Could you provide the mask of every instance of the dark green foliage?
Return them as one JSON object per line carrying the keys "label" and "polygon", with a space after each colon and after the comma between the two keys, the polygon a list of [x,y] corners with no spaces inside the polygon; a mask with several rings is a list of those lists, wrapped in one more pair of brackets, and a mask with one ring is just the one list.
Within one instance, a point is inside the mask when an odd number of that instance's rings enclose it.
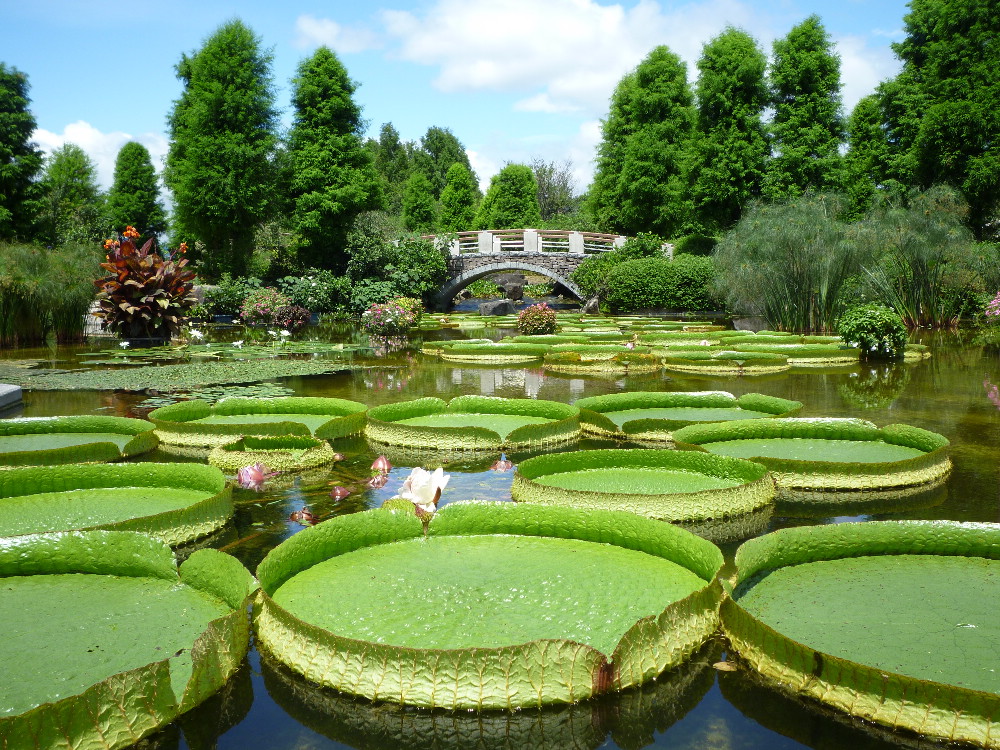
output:
{"label": "dark green foliage", "polygon": [[890,180],[890,147],[884,123],[885,117],[877,96],[871,95],[861,99],[852,112],[848,125],[849,149],[844,159],[844,187],[851,204],[849,216],[859,218],[872,208],[879,192],[896,192],[899,184]]}
{"label": "dark green foliage", "polygon": [[907,170],[915,185],[925,189],[937,184],[948,183],[961,191],[970,208],[968,223],[979,240],[996,233],[995,222],[1000,201],[1000,62],[1000,47],[995,43],[1000,33],[1000,16],[993,0],[913,0],[905,20],[906,39],[892,46],[904,64],[899,76],[881,89],[889,108],[895,151],[902,169]]}
{"label": "dark green foliage", "polygon": [[402,142],[398,132],[391,123],[384,123],[381,128],[378,142],[368,141],[373,154],[375,167],[381,177],[386,198],[386,209],[390,214],[397,216],[402,214],[402,200],[403,188],[411,169],[411,148]]}
{"label": "dark green foliage", "polygon": [[228,273],[223,273],[215,286],[205,288],[205,306],[209,308],[212,314],[221,315],[238,315],[243,302],[251,292],[262,287],[261,279],[253,277],[233,277]]}
{"label": "dark green foliage", "polygon": [[626,261],[615,266],[608,271],[607,286],[603,299],[613,312],[629,312],[646,309],[661,309],[683,311],[698,311],[715,310],[721,306],[712,293],[715,277],[715,268],[711,258],[682,255],[673,260],[661,257],[644,258]]}
{"label": "dark green foliage", "polygon": [[464,147],[455,135],[447,128],[432,126],[421,139],[419,148],[414,150],[412,158],[413,166],[427,177],[435,200],[439,199],[447,181],[447,174],[452,164],[460,163],[471,173],[473,171]]}
{"label": "dark green foliage", "polygon": [[470,170],[460,163],[456,162],[449,168],[446,179],[446,184],[441,194],[441,212],[439,224],[441,231],[446,232],[471,231],[474,222],[479,195],[479,190],[473,175]]}
{"label": "dark green foliage", "polygon": [[30,239],[33,235],[35,217],[41,209],[40,187],[36,181],[42,168],[43,154],[31,138],[36,126],[35,118],[29,110],[28,77],[15,68],[0,62],[0,240]]}
{"label": "dark green foliage", "polygon": [[691,151],[696,115],[687,81],[685,64],[664,45],[654,49],[619,85],[612,102],[612,111],[604,127],[603,142],[599,148],[597,170],[591,192],[591,202],[599,226],[626,234],[647,231],[670,237],[691,221],[692,207],[687,183],[691,166]]}
{"label": "dark green foliage", "polygon": [[134,226],[144,238],[153,237],[165,231],[167,226],[166,213],[160,201],[160,191],[155,170],[148,149],[138,142],[130,141],[121,148],[116,159],[113,185],[108,194],[106,205],[107,222],[113,227]]}
{"label": "dark green foliage", "polygon": [[504,229],[537,227],[541,220],[538,203],[537,186],[531,167],[519,164],[508,164],[492,178],[490,186],[479,207],[475,220],[475,229]]}
{"label": "dark green foliage", "polygon": [[326,47],[321,47],[299,65],[293,87],[294,120],[288,139],[287,167],[290,175],[291,225],[299,240],[298,257],[302,265],[343,270],[348,259],[344,251],[347,234],[354,220],[361,212],[383,207],[383,194],[371,154],[364,148],[361,136],[364,126],[360,109],[352,99],[356,88],[336,54]]}
{"label": "dark green foliage", "polygon": [[416,171],[407,180],[403,195],[403,223],[406,230],[420,234],[432,234],[435,230],[437,220],[436,204],[432,191],[431,185],[427,178],[422,172]]}
{"label": "dark green foliage", "polygon": [[262,50],[257,36],[238,19],[223,25],[206,40],[200,51],[183,55],[175,70],[184,87],[168,119],[171,142],[163,178],[174,195],[174,233],[177,238],[205,246],[198,259],[203,273],[216,276],[224,271],[239,272],[246,268],[258,226],[271,216],[276,199],[274,166],[272,160],[277,142],[275,133],[278,121],[271,77],[271,52]]}
{"label": "dark green foliage", "polygon": [[356,314],[376,303],[384,303],[396,297],[419,297],[428,304],[448,273],[445,255],[432,241],[410,236],[393,241],[394,231],[384,215],[374,212],[359,216],[348,238],[350,257],[346,272],[351,285],[351,308]]}
{"label": "dark green foliage", "polygon": [[92,280],[99,271],[99,256],[92,246],[71,244],[48,248],[32,245],[0,243],[0,346],[39,344],[53,331],[60,342],[82,339],[84,317],[94,297]]}
{"label": "dark green foliage", "polygon": [[964,312],[974,304],[976,255],[973,249],[973,238],[965,223],[967,208],[960,195],[950,188],[938,187],[909,197],[909,206],[886,204],[879,207],[858,226],[856,234],[865,262],[868,295],[894,309],[909,326],[941,327],[955,324]]}
{"label": "dark green foliage", "polygon": [[705,45],[698,63],[699,75],[696,90],[699,138],[692,187],[698,221],[711,232],[731,228],[739,219],[750,200],[759,197],[766,163],[770,150],[762,119],[769,97],[765,81],[766,57],[751,36],[741,30],[729,28]]}
{"label": "dark green foliage", "polygon": [[647,233],[641,233],[630,238],[617,250],[602,253],[589,257],[572,273],[570,278],[578,287],[585,298],[602,294],[606,287],[609,272],[615,266],[628,260],[663,256],[663,240],[655,235]]}
{"label": "dark green foliage", "polygon": [[846,240],[847,227],[838,220],[843,212],[843,201],[837,196],[810,194],[795,200],[772,204],[753,204],[736,227],[719,241],[714,256],[718,271],[718,292],[725,297],[728,307],[738,315],[763,315],[772,329],[796,331],[828,330],[832,328],[841,304],[841,293],[848,279],[860,271],[857,245]]}
{"label": "dark green foliage", "polygon": [[39,217],[40,238],[48,245],[55,246],[67,243],[81,243],[96,242],[108,233],[103,217],[104,199],[97,182],[96,166],[83,149],[73,143],[67,143],[48,156],[41,185],[44,194],[42,211]]}
{"label": "dark green foliage", "polygon": [[153,239],[148,240],[141,248],[137,248],[127,230],[121,241],[108,241],[106,262],[100,265],[109,274],[95,281],[99,311],[94,315],[102,320],[102,328],[126,339],[141,339],[147,345],[153,341],[165,342],[179,333],[188,312],[198,302],[193,293],[194,273],[186,268],[188,260],[181,255],[176,258],[170,256],[164,257],[155,248]]}
{"label": "dark green foliage", "polygon": [[775,200],[798,196],[808,191],[836,190],[841,186],[841,158],[839,150],[844,138],[844,126],[841,99],[840,60],[833,50],[833,45],[818,16],[813,15],[792,29],[786,37],[774,42],[774,61],[771,68],[771,92],[774,115],[771,127],[773,156],[767,168],[763,190],[765,197]]}
{"label": "dark green foliage", "polygon": [[339,312],[345,308],[349,299],[350,285],[347,277],[337,276],[326,269],[306,269],[301,276],[289,276],[277,280],[277,288],[288,297],[294,305],[298,305],[318,313]]}
{"label": "dark green foliage", "polygon": [[837,329],[844,340],[860,347],[862,359],[898,359],[902,358],[908,335],[907,328],[901,317],[893,310],[883,305],[875,303],[849,307],[840,317],[837,322]]}
{"label": "dark green foliage", "polygon": [[707,256],[712,254],[718,241],[716,237],[707,236],[702,234],[691,234],[677,239],[674,243],[674,255],[688,254],[692,255]]}

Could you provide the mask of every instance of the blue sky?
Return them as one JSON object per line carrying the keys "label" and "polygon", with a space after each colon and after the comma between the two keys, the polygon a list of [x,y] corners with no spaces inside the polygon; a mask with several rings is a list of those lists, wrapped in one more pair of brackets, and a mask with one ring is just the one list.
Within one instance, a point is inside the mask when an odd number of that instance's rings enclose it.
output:
{"label": "blue sky", "polygon": [[902,38],[905,0],[691,0],[687,2],[633,0],[403,0],[354,1],[207,0],[0,0],[0,61],[29,74],[37,142],[48,152],[69,140],[83,147],[98,165],[101,183],[109,185],[117,150],[131,138],[146,144],[158,165],[166,151],[166,118],[181,89],[173,70],[182,53],[195,51],[219,25],[238,17],[258,34],[264,47],[272,50],[277,103],[288,121],[289,83],[299,62],[322,43],[336,50],[358,87],[356,97],[375,137],[383,122],[392,122],[404,139],[418,139],[431,125],[449,127],[465,146],[482,183],[507,162],[523,162],[534,158],[572,162],[579,189],[584,189],[592,176],[594,151],[613,85],[657,44],[666,44],[688,62],[691,80],[702,45],[730,24],[747,30],[770,52],[772,42],[812,13],[820,15],[841,57],[846,109],[899,69],[889,44]]}

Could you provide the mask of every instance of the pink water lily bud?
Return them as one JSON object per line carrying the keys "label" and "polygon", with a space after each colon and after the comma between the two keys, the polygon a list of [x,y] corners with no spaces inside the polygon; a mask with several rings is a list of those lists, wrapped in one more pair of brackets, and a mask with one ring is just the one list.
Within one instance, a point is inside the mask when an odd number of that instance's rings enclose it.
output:
{"label": "pink water lily bud", "polygon": [[329,494],[332,499],[338,500],[342,499],[350,495],[351,491],[345,487],[340,485],[333,487]]}
{"label": "pink water lily bud", "polygon": [[392,470],[392,465],[384,455],[379,455],[373,463],[371,467],[373,473],[382,474],[387,474]]}
{"label": "pink water lily bud", "polygon": [[345,458],[343,454],[336,451],[333,455],[333,461],[338,462],[336,461],[341,461]]}
{"label": "pink water lily bud", "polygon": [[373,489],[380,489],[386,485],[388,481],[388,474],[377,474],[369,479],[368,486]]}
{"label": "pink water lily bud", "polygon": [[289,520],[299,523],[302,525],[313,525],[317,522],[313,513],[307,508],[300,509],[302,510],[292,512],[289,517]]}
{"label": "pink water lily bud", "polygon": [[507,457],[505,453],[501,453],[500,459],[493,463],[490,469],[497,472],[506,472],[512,469],[514,465]]}
{"label": "pink water lily bud", "polygon": [[262,491],[265,480],[278,474],[278,472],[272,472],[262,463],[259,462],[239,469],[237,473],[237,482],[242,488],[253,490],[258,492]]}

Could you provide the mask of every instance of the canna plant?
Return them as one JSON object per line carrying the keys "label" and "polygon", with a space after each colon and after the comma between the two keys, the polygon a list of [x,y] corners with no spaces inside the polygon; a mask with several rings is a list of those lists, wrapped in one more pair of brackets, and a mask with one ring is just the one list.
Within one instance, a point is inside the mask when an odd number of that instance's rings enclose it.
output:
{"label": "canna plant", "polygon": [[110,273],[96,281],[99,310],[93,314],[102,320],[102,328],[112,331],[125,340],[143,340],[152,343],[163,343],[180,332],[188,311],[198,302],[193,293],[194,272],[187,269],[186,244],[182,243],[177,253],[178,259],[172,254],[162,255],[154,248],[154,240],[150,239],[139,249],[134,242],[140,234],[130,225],[123,234],[121,240],[106,240],[104,247],[107,252],[106,261],[100,266]]}

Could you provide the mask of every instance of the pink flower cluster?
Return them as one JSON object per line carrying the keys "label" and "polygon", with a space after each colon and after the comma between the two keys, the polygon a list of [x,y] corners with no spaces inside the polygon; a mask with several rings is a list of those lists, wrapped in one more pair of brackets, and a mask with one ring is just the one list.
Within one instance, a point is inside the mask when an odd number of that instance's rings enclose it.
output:
{"label": "pink flower cluster", "polygon": [[519,331],[525,335],[541,335],[555,333],[557,324],[556,312],[543,302],[525,308],[519,312],[517,326]]}
{"label": "pink flower cluster", "polygon": [[998,292],[995,298],[986,305],[985,314],[989,318],[1000,320],[1000,292]]}

